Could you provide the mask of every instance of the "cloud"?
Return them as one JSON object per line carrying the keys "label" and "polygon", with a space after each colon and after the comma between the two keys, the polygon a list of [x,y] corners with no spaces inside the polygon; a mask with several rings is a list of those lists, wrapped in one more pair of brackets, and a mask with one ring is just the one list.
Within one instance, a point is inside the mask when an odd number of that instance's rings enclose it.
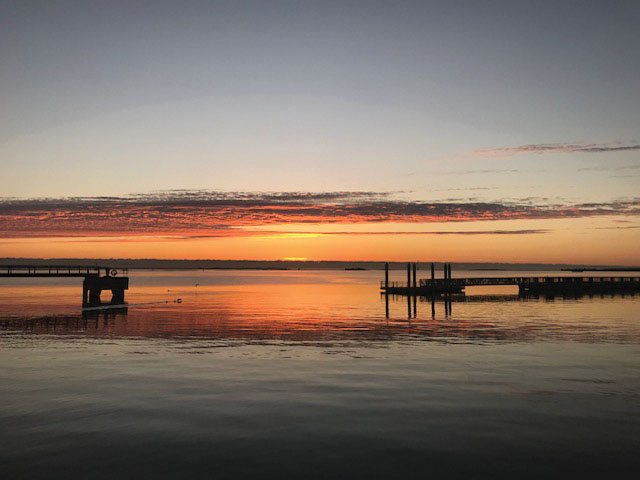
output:
{"label": "cloud", "polygon": [[624,165],[620,166],[599,166],[587,167],[579,168],[578,171],[594,171],[598,172],[603,171],[619,171],[636,170],[640,170],[640,165]]}
{"label": "cloud", "polygon": [[517,169],[477,169],[473,170],[465,170],[455,171],[441,172],[442,175],[462,175],[481,174],[485,174],[508,173],[518,173],[521,171]]}
{"label": "cloud", "polygon": [[518,230],[485,230],[463,231],[399,231],[387,232],[365,231],[344,231],[324,232],[318,233],[321,235],[458,235],[462,236],[485,235],[517,235],[540,234],[547,233],[550,231],[546,229],[522,229]]}
{"label": "cloud", "polygon": [[553,144],[535,144],[523,145],[515,147],[502,147],[498,148],[473,150],[471,153],[478,155],[503,156],[508,156],[522,154],[546,154],[569,153],[596,153],[619,152],[640,150],[640,143],[634,143],[622,144],[616,143],[592,144],[580,143],[555,143]]}
{"label": "cloud", "polygon": [[283,224],[310,224],[419,223],[461,222],[495,220],[550,219],[607,216],[625,217],[640,215],[640,199],[630,199],[599,203],[549,203],[541,199],[490,202],[470,201],[429,202],[399,200],[391,192],[283,192],[279,193],[247,192],[171,191],[116,197],[85,197],[30,199],[0,199],[0,238],[27,237],[53,237],[158,236],[252,236],[252,227],[276,226]]}
{"label": "cloud", "polygon": [[466,187],[461,188],[454,188],[442,189],[438,191],[480,191],[495,190],[499,187]]}
{"label": "cloud", "polygon": [[[90,237],[77,234],[49,240],[50,242],[70,244],[77,243],[112,243],[116,241],[120,243],[138,243],[151,241],[158,242],[165,242],[208,239],[232,236],[236,237],[277,238],[313,238],[325,236],[336,236],[340,235],[357,236],[378,236],[401,235],[436,236],[466,236],[489,235],[532,235],[550,233],[549,229],[520,229],[518,230],[483,230],[461,231],[330,231],[315,232],[309,231],[294,231],[296,232],[273,230],[239,230],[222,234],[216,233],[209,234],[157,235],[138,235],[124,237],[115,233],[108,233],[100,237]],[[6,240],[2,242],[3,245],[10,244],[18,244],[22,242]],[[53,236],[46,234],[35,234],[34,237],[49,238]],[[632,227],[617,227],[621,228],[634,228]]]}
{"label": "cloud", "polygon": [[639,229],[640,225],[633,225],[631,226],[625,226],[605,227],[596,227],[597,230],[620,230]]}

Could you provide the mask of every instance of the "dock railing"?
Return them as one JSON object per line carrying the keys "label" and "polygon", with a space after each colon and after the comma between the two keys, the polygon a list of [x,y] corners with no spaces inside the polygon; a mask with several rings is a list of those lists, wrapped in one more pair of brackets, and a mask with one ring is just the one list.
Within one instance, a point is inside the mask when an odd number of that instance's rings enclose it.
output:
{"label": "dock railing", "polygon": [[102,271],[105,276],[121,273],[128,273],[128,269],[118,269],[102,266],[80,266],[58,265],[0,265],[0,276],[18,276],[22,277],[37,276],[41,277],[44,276],[75,276],[79,277],[92,275],[99,276]]}
{"label": "dock railing", "polygon": [[[574,286],[600,284],[609,284],[613,283],[620,284],[636,284],[640,282],[640,277],[636,276],[626,276],[622,277],[604,276],[600,277],[586,276],[580,277],[558,276],[554,277],[548,276],[543,277],[478,277],[456,278],[419,279],[417,288],[429,289],[432,288],[459,288],[469,286],[504,286],[508,285],[521,286],[532,286],[555,285],[559,287],[563,285],[568,286]],[[401,289],[414,288],[414,285],[401,281],[389,281],[387,285],[384,281],[380,281],[380,288]]]}

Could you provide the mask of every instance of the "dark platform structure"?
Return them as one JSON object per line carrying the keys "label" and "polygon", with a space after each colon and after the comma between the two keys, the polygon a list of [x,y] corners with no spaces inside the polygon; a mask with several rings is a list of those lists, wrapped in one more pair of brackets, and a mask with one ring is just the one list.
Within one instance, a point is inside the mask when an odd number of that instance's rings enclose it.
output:
{"label": "dark platform structure", "polygon": [[[0,278],[10,277],[17,278],[58,278],[83,277],[83,306],[120,305],[125,301],[124,293],[129,287],[129,277],[117,277],[118,271],[112,268],[97,266],[78,266],[58,265],[46,266],[24,265],[1,265],[0,270]],[[110,302],[102,303],[101,298],[102,290],[110,290],[112,294]]]}
{"label": "dark platform structure", "polygon": [[541,294],[550,295],[557,294],[610,293],[640,290],[640,277],[636,276],[564,276],[500,277],[480,277],[452,278],[451,271],[451,264],[444,264],[443,273],[443,278],[435,278],[434,264],[431,264],[431,278],[417,280],[416,276],[417,264],[407,264],[407,282],[389,281],[388,263],[385,267],[385,279],[380,286],[382,293],[396,295],[421,296],[444,295],[464,293],[465,288],[469,286],[517,286],[521,295],[532,295]]}

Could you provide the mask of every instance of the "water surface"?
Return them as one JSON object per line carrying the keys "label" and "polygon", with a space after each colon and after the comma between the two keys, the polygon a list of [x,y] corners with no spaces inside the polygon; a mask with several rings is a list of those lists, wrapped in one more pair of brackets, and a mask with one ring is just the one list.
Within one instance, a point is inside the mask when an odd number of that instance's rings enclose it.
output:
{"label": "water surface", "polygon": [[427,299],[390,298],[387,318],[385,300],[377,291],[382,272],[289,271],[132,272],[127,309],[82,311],[80,279],[3,279],[0,284],[0,465],[7,478],[141,478],[211,477],[222,478],[384,478],[424,474],[453,478],[478,478],[589,473],[608,474],[623,467],[637,468],[640,427],[640,296],[599,296],[576,298],[519,298],[507,287],[453,300],[450,308]]}

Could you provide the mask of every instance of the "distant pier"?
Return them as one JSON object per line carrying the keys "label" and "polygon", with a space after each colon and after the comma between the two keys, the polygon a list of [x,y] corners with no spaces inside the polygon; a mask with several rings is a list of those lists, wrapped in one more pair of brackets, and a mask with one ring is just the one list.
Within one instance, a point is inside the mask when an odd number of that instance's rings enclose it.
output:
{"label": "distant pier", "polygon": [[383,293],[395,295],[422,296],[443,295],[464,293],[466,287],[473,286],[517,286],[520,294],[526,295],[531,294],[603,293],[609,292],[640,291],[640,277],[636,276],[532,276],[506,277],[471,277],[453,278],[451,264],[445,263],[443,267],[443,278],[435,278],[435,268],[432,262],[430,278],[416,279],[417,264],[407,263],[407,282],[389,280],[389,267],[388,262],[385,266],[385,279],[381,282],[380,287]]}
{"label": "distant pier", "polygon": [[[76,266],[60,265],[46,266],[24,265],[0,265],[0,278],[58,278],[79,277],[83,278],[83,290],[82,303],[83,307],[92,307],[104,305],[119,305],[124,304],[125,298],[124,292],[129,288],[129,277],[118,277],[118,270],[110,267],[94,266]],[[109,302],[102,303],[101,295],[104,290],[111,291],[112,296]],[[128,273],[125,268],[124,273]]]}

